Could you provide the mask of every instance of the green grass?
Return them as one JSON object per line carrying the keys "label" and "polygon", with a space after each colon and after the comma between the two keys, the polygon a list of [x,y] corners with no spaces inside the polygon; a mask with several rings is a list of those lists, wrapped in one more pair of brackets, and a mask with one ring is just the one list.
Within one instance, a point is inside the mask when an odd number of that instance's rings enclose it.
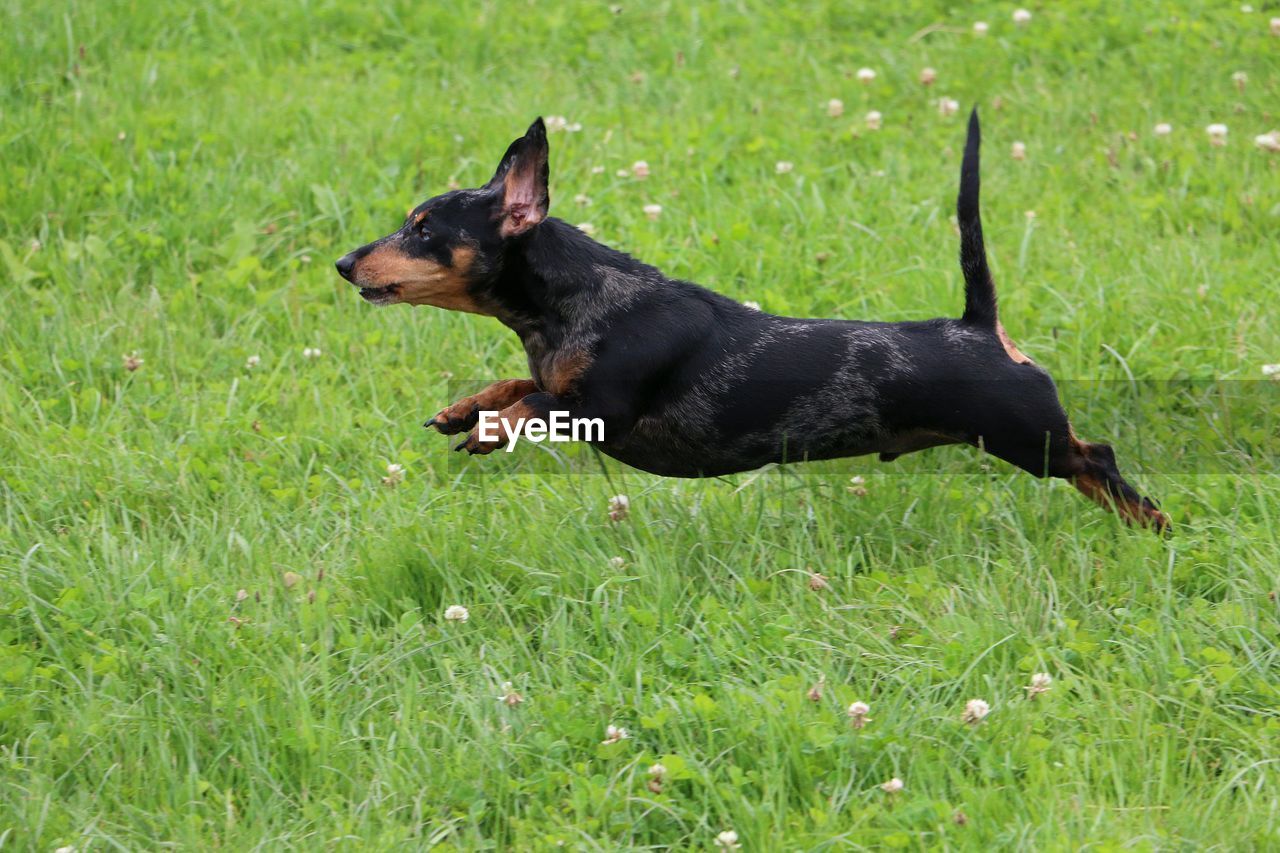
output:
{"label": "green grass", "polygon": [[[876,847],[1186,849],[1280,846],[1280,544],[1273,401],[1259,365],[1280,361],[1280,159],[1251,144],[1280,121],[1280,40],[1237,4],[1039,3],[1027,28],[1012,25],[1012,5],[882,4],[625,4],[316,2],[3,2],[0,10],[0,849],[462,848],[708,848],[731,827],[749,850]],[[407,208],[456,181],[479,184],[534,115],[565,115],[583,130],[552,135],[552,212],[651,262],[777,313],[895,319],[958,314],[962,295],[951,216],[964,123],[934,106],[943,95],[984,109],[984,215],[1007,328],[1022,348],[1056,375],[1084,436],[1115,443],[1123,468],[1176,519],[1169,541],[1127,529],[1061,484],[1040,482],[962,448],[701,482],[661,480],[606,462],[539,474],[525,468],[538,449],[461,461],[418,424],[449,401],[450,380],[525,376],[523,353],[496,321],[426,309],[370,309],[332,272],[331,259],[395,227]],[[1133,415],[1126,378],[1188,381],[1198,400],[1156,393]],[[1245,380],[1240,407],[1210,417],[1222,380]],[[980,726],[960,722],[965,701],[980,696],[993,710]],[[606,502],[618,491],[631,496],[631,517],[611,525]],[[1028,702],[1022,688],[1042,670],[1055,678],[1050,693]],[[856,731],[844,709],[865,699],[873,721]],[[647,182],[614,175],[640,158],[653,168]],[[1209,147],[1205,125],[1229,124],[1228,146]],[[655,760],[669,767],[660,794],[645,785]],[[527,700],[512,708],[497,700],[508,680]],[[606,724],[628,727],[631,738],[602,746]],[[380,483],[391,461],[407,468],[399,487]],[[469,607],[468,623],[443,620],[451,604]],[[829,577],[829,590],[809,590],[807,569]],[[884,113],[880,132],[862,127],[868,109]],[[890,797],[878,785],[897,775],[906,789]],[[866,496],[849,493],[851,474],[866,476]]]}

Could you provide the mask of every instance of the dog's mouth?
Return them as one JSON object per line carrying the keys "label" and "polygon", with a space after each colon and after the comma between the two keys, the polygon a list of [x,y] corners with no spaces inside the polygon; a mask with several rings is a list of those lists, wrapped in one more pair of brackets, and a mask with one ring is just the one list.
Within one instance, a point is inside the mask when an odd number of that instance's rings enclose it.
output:
{"label": "dog's mouth", "polygon": [[361,297],[372,304],[390,304],[394,301],[400,290],[400,284],[396,283],[382,287],[361,287],[359,292]]}

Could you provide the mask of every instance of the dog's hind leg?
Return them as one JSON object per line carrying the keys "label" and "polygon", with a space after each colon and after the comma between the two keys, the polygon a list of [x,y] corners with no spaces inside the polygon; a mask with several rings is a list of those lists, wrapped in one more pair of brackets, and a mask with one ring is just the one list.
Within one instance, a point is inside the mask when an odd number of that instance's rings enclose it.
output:
{"label": "dog's hind leg", "polygon": [[1105,444],[1084,442],[1078,439],[1073,431],[1069,434],[1067,450],[1058,462],[1059,471],[1050,473],[1069,479],[1080,492],[1103,507],[1114,510],[1129,523],[1152,527],[1158,532],[1165,532],[1169,526],[1168,518],[1153,501],[1141,495],[1120,474],[1112,447]]}
{"label": "dog's hind leg", "polygon": [[1161,533],[1169,527],[1169,520],[1153,501],[1143,496],[1119,473],[1113,449],[1108,445],[1081,441],[1075,434],[1057,398],[1056,390],[1047,373],[1031,365],[1019,365],[1018,370],[1025,371],[1014,384],[999,383],[1000,392],[983,394],[983,429],[976,439],[986,451],[1038,477],[1048,476],[1068,480],[1083,494],[1103,507],[1116,512],[1128,523],[1151,527]]}

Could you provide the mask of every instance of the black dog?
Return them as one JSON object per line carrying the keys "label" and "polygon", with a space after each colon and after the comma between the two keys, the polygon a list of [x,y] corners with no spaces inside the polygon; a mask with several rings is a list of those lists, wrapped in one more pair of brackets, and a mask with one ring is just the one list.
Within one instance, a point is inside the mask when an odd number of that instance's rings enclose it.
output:
{"label": "black dog", "polygon": [[970,119],[957,203],[966,304],[962,318],[892,323],[778,317],[752,309],[688,282],[667,279],[660,271],[596,242],[566,222],[548,217],[548,142],[541,118],[510,146],[492,179],[482,188],[449,192],[417,206],[399,230],[338,260],[337,269],[372,304],[423,304],[494,316],[517,333],[527,354],[532,378],[500,381],[442,411],[426,424],[448,435],[474,429],[481,411],[499,411],[502,438],[486,443],[475,430],[457,447],[476,454],[504,446],[518,418],[546,419],[553,410],[603,420],[606,438],[595,446],[618,460],[652,473],[691,478],[755,469],[767,463],[822,459],[878,453],[883,461],[940,444],[972,444],[1035,475],[1068,478],[1082,493],[1131,521],[1165,529],[1168,518],[1121,477],[1109,445],[1084,443],[1074,435],[1049,374],[1016,349],[997,319],[995,290],[985,255],[979,211],[979,128],[976,109]]}

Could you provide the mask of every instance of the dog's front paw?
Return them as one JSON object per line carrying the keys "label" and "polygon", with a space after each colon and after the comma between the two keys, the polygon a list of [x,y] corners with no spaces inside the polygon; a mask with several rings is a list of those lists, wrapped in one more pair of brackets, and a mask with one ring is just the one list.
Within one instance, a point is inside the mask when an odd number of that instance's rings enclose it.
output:
{"label": "dog's front paw", "polygon": [[472,455],[483,455],[488,454],[506,445],[508,440],[504,437],[488,441],[481,440],[479,429],[472,431],[465,439],[454,447],[455,451],[465,451]]}
{"label": "dog's front paw", "polygon": [[425,423],[423,427],[434,428],[443,435],[452,435],[464,432],[472,428],[478,423],[480,411],[479,404],[472,398],[464,398],[441,411]]}

